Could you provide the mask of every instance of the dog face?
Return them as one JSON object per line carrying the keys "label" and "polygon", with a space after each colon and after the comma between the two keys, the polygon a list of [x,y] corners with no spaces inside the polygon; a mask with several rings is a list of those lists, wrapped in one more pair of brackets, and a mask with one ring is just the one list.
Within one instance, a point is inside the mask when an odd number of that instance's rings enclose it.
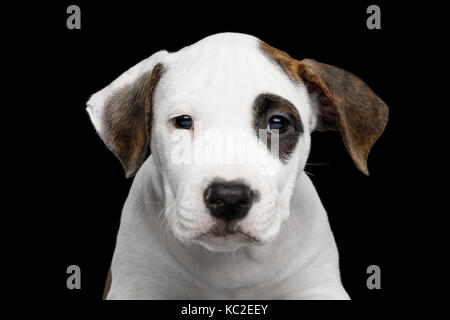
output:
{"label": "dog face", "polygon": [[[309,134],[314,121],[310,103],[306,88],[291,81],[260,49],[255,39],[230,35],[209,38],[169,56],[164,62],[164,71],[154,92],[151,149],[162,175],[166,200],[174,205],[166,210],[167,217],[176,236],[183,241],[195,240],[212,250],[233,250],[244,244],[268,242],[277,235],[282,221],[288,216],[290,199],[298,171],[303,169],[309,151],[310,139]],[[270,129],[278,126],[279,154],[272,157],[268,145],[273,139]],[[260,129],[267,135],[259,134]]]}
{"label": "dog face", "polygon": [[[263,245],[277,237],[282,223],[289,216],[291,197],[299,174],[303,171],[310,149],[310,133],[315,130],[339,130],[349,153],[358,168],[367,174],[366,158],[370,148],[383,130],[387,120],[387,109],[383,102],[358,78],[340,69],[310,60],[297,61],[251,36],[227,33],[208,37],[175,53],[159,52],[127,71],[109,86],[95,94],[88,102],[88,110],[95,127],[106,144],[120,159],[129,177],[135,174],[141,166],[156,164],[160,175],[161,195],[165,204],[165,218],[174,236],[185,244],[198,243],[213,251],[232,251],[246,245]],[[152,154],[152,161],[144,161],[149,149]]]}

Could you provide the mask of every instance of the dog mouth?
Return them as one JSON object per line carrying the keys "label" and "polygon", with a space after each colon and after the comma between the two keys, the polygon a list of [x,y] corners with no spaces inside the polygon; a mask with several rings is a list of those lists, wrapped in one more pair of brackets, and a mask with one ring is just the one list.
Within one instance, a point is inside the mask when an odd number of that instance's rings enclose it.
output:
{"label": "dog mouth", "polygon": [[235,236],[243,236],[247,241],[252,242],[260,242],[260,240],[250,232],[242,229],[239,225],[235,225],[230,222],[220,222],[217,223],[207,231],[202,233],[195,238],[198,240],[203,240],[209,238],[225,238]]}

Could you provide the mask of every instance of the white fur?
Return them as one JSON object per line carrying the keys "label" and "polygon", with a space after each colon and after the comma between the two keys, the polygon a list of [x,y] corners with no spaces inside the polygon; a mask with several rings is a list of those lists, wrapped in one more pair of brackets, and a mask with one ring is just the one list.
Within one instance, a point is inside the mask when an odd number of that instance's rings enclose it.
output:
{"label": "white fur", "polygon": [[[112,285],[107,299],[349,299],[340,281],[337,249],[325,211],[311,181],[303,170],[310,150],[310,133],[314,128],[316,115],[304,86],[294,83],[259,49],[259,40],[251,36],[231,33],[225,33],[208,37],[175,53],[159,52],[126,72],[109,86],[92,96],[88,103],[90,116],[96,128],[101,132],[101,116],[106,98],[117,88],[130,83],[143,72],[149,70],[157,63],[162,63],[165,70],[154,92],[154,109],[151,146],[152,154],[142,165],[135,178],[123,211],[112,264]],[[249,133],[244,139],[250,144],[255,143],[252,139],[251,110],[255,97],[262,93],[272,93],[289,100],[297,107],[305,129],[288,163],[272,167],[273,175],[261,175],[258,167],[249,163],[235,164],[174,164],[170,157],[175,144],[170,138],[175,131],[194,141],[204,139],[198,133],[200,124],[206,130],[224,131],[234,129]],[[216,176],[227,180],[242,179],[260,192],[260,200],[253,205],[248,215],[240,222],[240,226],[258,239],[256,244],[241,235],[197,239],[199,235],[209,230],[216,221],[208,212],[203,201],[204,189]],[[170,118],[186,113],[194,119],[194,130],[175,130]],[[224,146],[224,153],[232,152],[232,146]],[[270,154],[264,149],[266,159],[271,159]]]}

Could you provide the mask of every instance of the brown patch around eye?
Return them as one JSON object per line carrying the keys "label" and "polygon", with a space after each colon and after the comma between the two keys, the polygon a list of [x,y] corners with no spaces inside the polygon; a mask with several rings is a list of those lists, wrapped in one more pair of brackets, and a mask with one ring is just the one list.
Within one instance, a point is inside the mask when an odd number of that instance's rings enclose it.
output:
{"label": "brown patch around eye", "polygon": [[[290,101],[274,94],[265,93],[257,96],[253,105],[253,127],[257,136],[259,137],[259,130],[267,130],[267,124],[271,116],[281,116],[285,118],[289,121],[290,128],[279,135],[279,152],[281,161],[285,163],[289,159],[297,144],[300,136],[303,132],[303,125],[297,109]],[[269,152],[271,149],[271,135],[269,131],[267,134],[267,140],[263,139],[263,142],[267,145]]]}

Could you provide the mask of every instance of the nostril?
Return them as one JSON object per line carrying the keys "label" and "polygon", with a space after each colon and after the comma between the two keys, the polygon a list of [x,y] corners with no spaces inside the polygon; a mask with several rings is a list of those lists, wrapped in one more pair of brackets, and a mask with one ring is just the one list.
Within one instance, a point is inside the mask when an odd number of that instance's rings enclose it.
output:
{"label": "nostril", "polygon": [[248,207],[250,205],[250,201],[246,200],[239,200],[238,203],[239,206],[242,207]]}
{"label": "nostril", "polygon": [[223,199],[218,199],[214,201],[214,204],[218,206],[224,206],[225,203]]}

